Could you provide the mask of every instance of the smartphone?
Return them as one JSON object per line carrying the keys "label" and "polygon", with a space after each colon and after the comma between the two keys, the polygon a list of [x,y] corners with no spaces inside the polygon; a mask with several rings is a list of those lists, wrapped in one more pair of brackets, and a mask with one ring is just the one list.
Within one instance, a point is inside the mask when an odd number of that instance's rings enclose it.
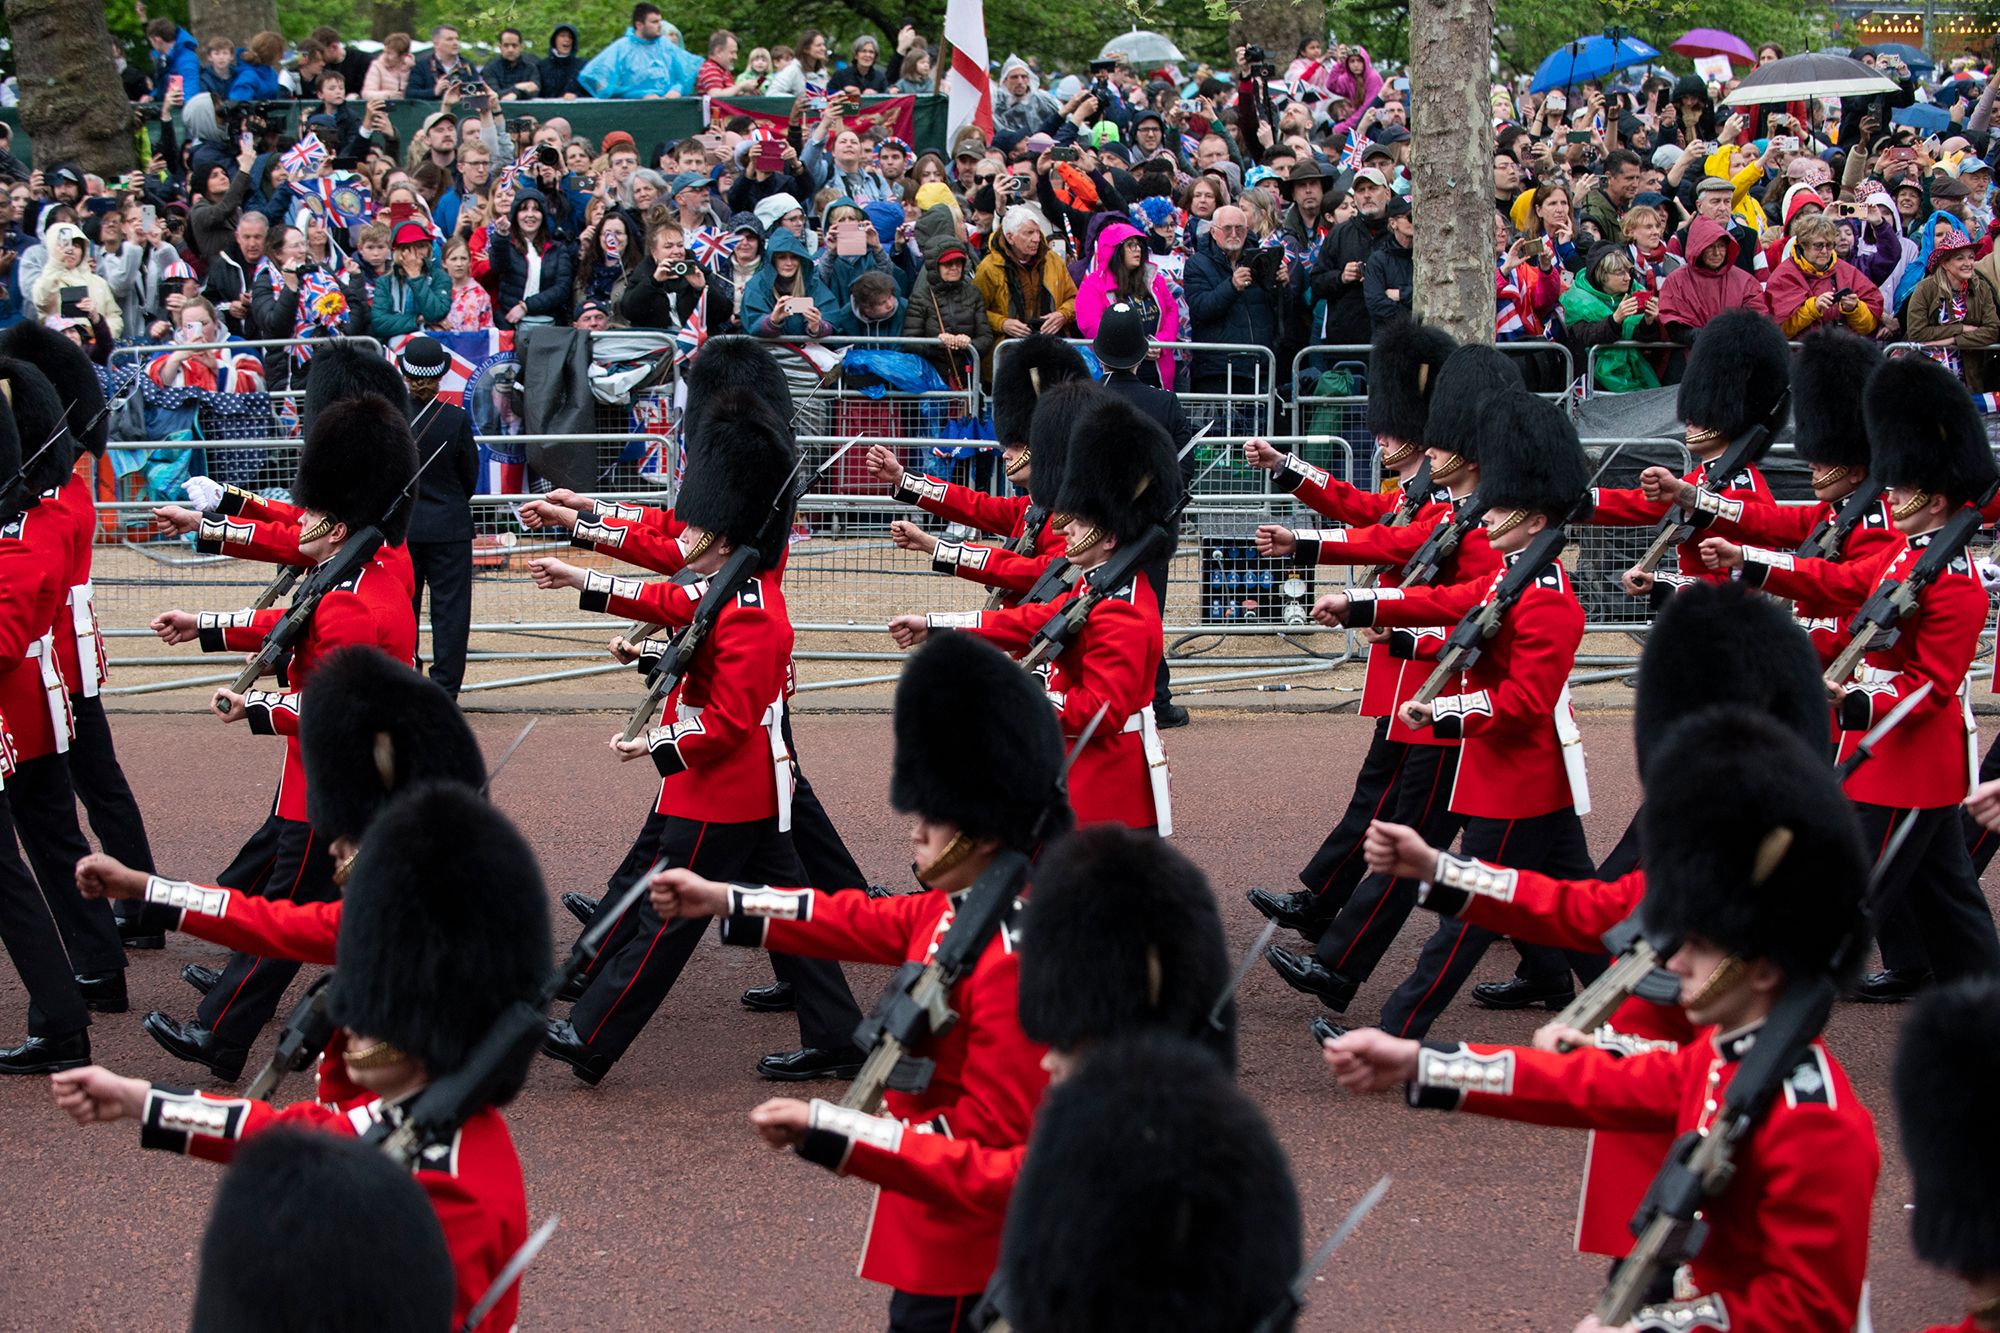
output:
{"label": "smartphone", "polygon": [[414,206],[406,201],[396,201],[391,203],[388,208],[388,219],[392,227],[397,224],[413,219],[414,213]]}
{"label": "smartphone", "polygon": [[1178,104],[1181,111],[1187,114],[1198,114],[1201,110],[1200,100],[1196,98],[1181,98]]}
{"label": "smartphone", "polygon": [[1775,142],[1778,148],[1783,151],[1794,152],[1799,151],[1800,141],[1796,136],[1778,136]]}
{"label": "smartphone", "polygon": [[469,114],[484,115],[490,110],[494,99],[490,92],[467,93],[462,100],[465,109]]}
{"label": "smartphone", "polygon": [[1050,150],[1052,161],[1073,163],[1080,160],[1080,150],[1072,144],[1056,146]]}
{"label": "smartphone", "polygon": [[1570,144],[1580,144],[1589,143],[1592,139],[1592,133],[1587,130],[1579,131],[1573,130],[1566,133],[1566,142]]}
{"label": "smartphone", "polygon": [[521,116],[508,118],[505,123],[505,129],[508,134],[514,134],[533,133],[536,127],[536,123],[533,117]]}
{"label": "smartphone", "polygon": [[776,140],[764,140],[759,143],[752,160],[755,169],[765,172],[777,172],[784,167],[784,144]]}
{"label": "smartphone", "polygon": [[81,303],[88,298],[89,290],[86,286],[64,286],[60,291],[59,315],[65,318],[82,318],[84,313],[81,308]]}
{"label": "smartphone", "polygon": [[1017,174],[1006,178],[1011,182],[1012,187],[1015,192],[1025,194],[1031,192],[1034,187],[1034,177],[1030,174]]}
{"label": "smartphone", "polygon": [[835,239],[835,254],[840,257],[858,257],[866,254],[868,247],[862,229],[862,223],[847,221],[837,225]]}
{"label": "smartphone", "polygon": [[168,86],[168,94],[170,98],[178,98],[183,96],[184,84],[184,77],[179,75],[170,75],[167,82]]}
{"label": "smartphone", "polygon": [[149,234],[157,225],[157,211],[155,205],[142,205],[141,214],[142,226]]}

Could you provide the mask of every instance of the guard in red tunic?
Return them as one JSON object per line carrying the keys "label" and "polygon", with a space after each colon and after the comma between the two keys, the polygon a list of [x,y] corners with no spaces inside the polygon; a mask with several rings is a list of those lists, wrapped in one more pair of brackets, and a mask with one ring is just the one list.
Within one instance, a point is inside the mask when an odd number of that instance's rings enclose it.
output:
{"label": "guard in red tunic", "polygon": [[1051,1090],[1031,1141],[1006,1227],[993,1300],[1012,1328],[1027,1333],[1088,1329],[1100,1333],[1141,1333],[1148,1330],[1291,1330],[1298,1305],[1291,1288],[1302,1264],[1301,1209],[1287,1158],[1263,1114],[1208,1052],[1182,1038],[1144,1033],[1095,1048],[1073,1076]]}
{"label": "guard in red tunic", "polygon": [[[1736,439],[1759,425],[1782,426],[1786,392],[1790,383],[1789,350],[1782,333],[1766,316],[1750,310],[1728,310],[1711,321],[1697,334],[1677,396],[1677,415],[1685,427],[1685,444],[1699,464],[1681,478],[1726,499],[1771,502],[1770,487],[1756,464],[1769,449],[1769,435],[1744,465],[1727,477],[1715,473]],[[1646,489],[1598,488],[1590,522],[1602,526],[1653,526],[1669,515],[1670,501]],[[1701,561],[1695,540],[1677,547],[1678,572],[1627,570],[1623,585],[1632,596],[1664,595],[1692,580],[1719,580]],[[1693,521],[1704,526],[1713,515],[1698,509]]]}
{"label": "guard in red tunic", "polygon": [[[708,405],[676,507],[693,583],[641,583],[544,559],[532,569],[539,587],[579,587],[581,608],[658,624],[687,624],[699,603],[724,598],[685,676],[665,701],[662,723],[630,741],[614,738],[611,746],[623,760],[650,756],[663,779],[653,813],[661,817],[653,857],[706,874],[795,884],[804,880],[790,835],[793,770],[783,728],[793,635],[781,592],[765,583],[786,548],[792,518],[795,454],[789,426],[756,400],[740,394]],[[593,1086],[601,1080],[660,1006],[703,935],[702,924],[661,919],[642,903],[620,924],[567,1020],[552,1020],[543,1049]],[[780,955],[773,970],[792,986],[803,1045],[797,1050],[763,1057],[758,1072],[785,1082],[853,1074],[861,1061],[851,1037],[861,1017],[838,966]],[[752,547],[760,557],[754,575],[730,591],[708,584],[740,547]]]}
{"label": "guard in red tunic", "polygon": [[[847,961],[892,965],[927,962],[950,930],[967,894],[1003,852],[1028,856],[1067,827],[1071,816],[1061,786],[1064,743],[1033,680],[994,650],[967,637],[946,635],[912,657],[897,688],[890,800],[897,811],[917,817],[910,834],[917,878],[928,892],[884,898],[711,880],[691,869],[669,870],[654,879],[652,910],[698,932],[709,916],[722,916],[724,941]],[[958,1021],[915,1054],[936,1064],[922,1092],[886,1091],[881,1117],[827,1102],[768,1101],[751,1114],[768,1139],[832,1169],[851,1169],[850,1149],[864,1141],[894,1159],[904,1142],[924,1134],[1004,1152],[1023,1143],[1046,1080],[1042,1048],[1023,1036],[1016,1013],[1018,901],[948,999]],[[959,1329],[993,1272],[1001,1227],[996,1209],[966,1210],[938,1189],[904,1192],[890,1178],[876,1201],[860,1267],[861,1276],[891,1286],[890,1327],[894,1333]]]}
{"label": "guard in red tunic", "polygon": [[[1370,1029],[1328,1042],[1327,1063],[1350,1091],[1377,1091],[1405,1083],[1412,1106],[1462,1110],[1535,1124],[1696,1134],[1710,1127],[1743,1058],[1790,987],[1822,985],[1861,919],[1867,860],[1857,822],[1821,757],[1779,723],[1756,712],[1726,707],[1703,711],[1674,729],[1650,770],[1642,829],[1648,861],[1642,920],[1649,938],[1678,941],[1665,966],[1681,979],[1681,1005],[1701,1036],[1676,1050],[1615,1054],[1586,1046],[1564,1054],[1524,1048],[1413,1042]],[[1672,1299],[1641,1309],[1626,1329],[1762,1333],[1849,1333],[1860,1320],[1879,1153],[1872,1119],[1834,1056],[1816,1039],[1806,1046],[1764,1115],[1735,1146],[1732,1177],[1701,1209],[1709,1232],[1694,1258],[1676,1274]],[[1588,1317],[1577,1333],[1601,1333],[1603,1325]]]}
{"label": "guard in red tunic", "polygon": [[[0,1050],[0,1073],[44,1073],[88,1063],[90,1020],[50,901],[18,854],[19,836],[12,805],[17,751],[9,714],[18,707],[0,690],[0,941],[28,993],[27,1040]],[[0,535],[0,671],[11,677],[47,627],[41,618],[49,603],[49,568],[24,542]],[[12,409],[0,400],[0,484],[16,476],[22,464],[21,441]],[[0,492],[0,533],[16,524],[31,494],[23,484]],[[29,722],[48,727],[49,705],[37,678]]]}
{"label": "guard in red tunic", "polygon": [[[56,390],[37,368],[23,361],[0,357],[0,386],[10,401],[27,468],[23,493],[4,504],[9,511],[0,538],[12,551],[16,592],[28,608],[30,634],[23,652],[0,660],[0,706],[12,728],[17,769],[8,786],[18,837],[58,925],[85,1002],[98,1012],[117,1013],[127,1010],[126,958],[109,905],[86,902],[72,891],[74,861],[90,850],[78,826],[68,756],[74,733],[69,687],[61,672],[57,635],[71,636],[67,604],[76,533],[71,519],[51,498],[67,477],[77,452]],[[0,484],[13,482],[11,470]]]}
{"label": "guard in red tunic", "polygon": [[[1643,785],[1672,723],[1705,707],[1726,703],[1746,707],[1786,724],[1814,753],[1829,753],[1829,729],[1817,657],[1807,636],[1777,602],[1731,583],[1691,585],[1666,602],[1656,617],[1641,654],[1633,712],[1634,746]],[[1502,935],[1556,948],[1592,953],[1638,909],[1646,887],[1644,871],[1636,868],[1615,879],[1564,879],[1447,854],[1409,827],[1378,822],[1368,833],[1367,851],[1371,873],[1391,873],[1419,882],[1419,905]],[[1587,1148],[1575,1245],[1582,1251],[1618,1258],[1629,1252],[1633,1237],[1628,1226],[1672,1140],[1668,1134],[1646,1130],[1594,1130]],[[1597,1030],[1583,1035],[1590,1045],[1620,1055],[1646,1050],[1678,1050],[1693,1033],[1681,1008],[1632,996]],[[1537,1049],[1555,1049],[1562,1034],[1550,1023],[1536,1034]]]}
{"label": "guard in red tunic", "polygon": [[[99,691],[107,678],[105,650],[95,608],[90,568],[99,526],[94,497],[94,469],[108,447],[109,421],[103,387],[88,357],[72,340],[32,321],[23,321],[0,336],[0,354],[33,363],[48,378],[62,403],[77,462],[90,457],[82,471],[69,467],[60,486],[43,503],[66,519],[72,530],[68,597],[53,632],[58,661],[69,693],[74,732],[67,757],[71,784],[82,804],[98,844],[129,864],[151,869],[152,859],[143,818],[118,759]],[[153,948],[160,943],[158,927],[120,918],[120,933],[126,948]]]}
{"label": "guard in red tunic", "polygon": [[[418,466],[407,420],[392,402],[376,394],[329,405],[319,411],[304,443],[294,490],[306,524],[297,537],[300,554],[315,568],[338,557],[345,544],[371,525],[381,530],[385,544],[363,566],[321,596],[274,689],[218,690],[215,705],[224,722],[247,721],[255,733],[285,737],[284,770],[270,815],[219,877],[220,884],[252,893],[303,902],[324,901],[338,896],[327,842],[308,823],[307,792],[298,739],[303,698],[318,664],[336,648],[354,644],[374,645],[398,661],[413,661],[417,634],[408,583],[396,577],[385,551],[401,544],[407,510],[397,503]],[[170,1052],[230,1080],[239,1076],[249,1045],[271,1015],[298,965],[237,953],[186,1024],[157,1009],[146,1016],[145,1029]],[[198,640],[205,651],[254,653],[287,611],[272,609],[193,613],[175,609],[156,618],[152,627],[168,644]],[[312,586],[307,575],[293,596]]]}
{"label": "guard in red tunic", "polygon": [[[1407,702],[1400,711],[1405,722],[1464,739],[1450,807],[1467,820],[1460,851],[1469,856],[1565,877],[1585,876],[1592,867],[1579,816],[1590,808],[1580,735],[1566,685],[1584,629],[1584,613],[1559,560],[1535,576],[1455,690],[1449,686],[1432,703]],[[1487,429],[1480,442],[1488,540],[1508,564],[1490,578],[1438,588],[1356,589],[1322,598],[1314,613],[1324,623],[1369,627],[1450,626],[1489,600],[1525,550],[1549,525],[1562,522],[1584,492],[1591,470],[1573,428],[1558,408],[1523,391],[1502,395],[1486,404]],[[1399,1035],[1423,1034],[1464,982],[1495,935],[1468,922],[1447,922],[1426,942],[1415,969],[1384,1005],[1383,1027]],[[1592,971],[1592,959],[1523,943],[1521,966],[1543,1001],[1555,1008],[1572,996],[1571,970]]]}
{"label": "guard in red tunic", "polygon": [[[1152,711],[1153,685],[1164,642],[1156,604],[1136,571],[1116,587],[1098,587],[1120,552],[1157,527],[1166,531],[1168,553],[1173,549],[1181,482],[1170,439],[1163,428],[1121,399],[1102,394],[1075,422],[1057,505],[1067,518],[1068,558],[1103,596],[1052,661],[1047,692],[1067,739],[1076,740],[1102,708],[1105,718],[1077,756],[1069,790],[1079,823],[1114,822],[1170,835],[1172,823],[1166,759]],[[1049,602],[998,610],[898,616],[889,625],[898,646],[911,647],[939,628],[972,633],[1017,656],[1026,652],[1036,633],[1082,593],[1081,585]]]}
{"label": "guard in red tunic", "polygon": [[[1259,439],[1245,443],[1246,462],[1271,471],[1273,484],[1312,510],[1345,525],[1347,530],[1304,531],[1301,557],[1343,562],[1339,540],[1414,524],[1452,504],[1453,487],[1476,478],[1476,404],[1489,393],[1522,383],[1512,359],[1485,349],[1459,349],[1443,331],[1398,319],[1387,326],[1371,352],[1367,416],[1384,471],[1398,477],[1396,491],[1363,490]],[[1378,720],[1344,812],[1298,877],[1303,887],[1285,895],[1254,887],[1248,895],[1256,910],[1315,941],[1352,896],[1364,872],[1359,855],[1360,838],[1372,818],[1414,817],[1407,803],[1427,793],[1442,764],[1456,762],[1455,744],[1402,725],[1393,714],[1428,672],[1392,655],[1387,640],[1370,642],[1360,712]],[[1294,548],[1302,534],[1275,524],[1258,528],[1259,554],[1284,555]],[[1397,574],[1385,571],[1378,580],[1394,586]],[[1449,792],[1447,775],[1437,786]]]}
{"label": "guard in red tunic", "polygon": [[1962,1322],[1936,1326],[1927,1333],[1989,1333],[2000,1328],[2000,1215],[1994,1208],[1995,1189],[2000,1187],[2000,1151],[1991,1132],[1992,1097],[2000,1091],[2000,980],[1981,978],[1938,988],[1917,1002],[1901,1029],[1894,1065],[1893,1084],[1900,1140],[1911,1171],[1915,1200],[1910,1213],[1913,1248],[1921,1260],[1966,1282],[1970,1309]]}
{"label": "guard in red tunic", "polygon": [[[1885,908],[1880,941],[1888,983],[1930,970],[1941,980],[2000,971],[2000,940],[1964,844],[1957,808],[1972,789],[1977,751],[1968,677],[1990,610],[1989,593],[1963,553],[1923,590],[1913,613],[1899,620],[1894,643],[1866,654],[1853,680],[1830,682],[1841,759],[1900,702],[1928,683],[1930,692],[1846,782],[1871,845],[1880,852],[1904,811],[1919,810],[1912,834],[1879,885]],[[1832,564],[1705,537],[1702,552],[1721,569],[1741,569],[1743,581],[1780,596],[1813,598],[1852,612],[1886,581],[1907,577],[1936,535],[1963,507],[1977,502],[2000,480],[1980,416],[1954,376],[1926,357],[1892,359],[1869,379],[1865,413],[1877,476],[1885,483],[1900,541],[1884,546],[1874,560]],[[1872,998],[1907,994],[1907,985],[1885,985]]]}
{"label": "guard in red tunic", "polygon": [[[464,1071],[488,1033],[512,1005],[536,1002],[549,974],[551,945],[544,885],[533,852],[512,824],[476,792],[453,782],[414,787],[394,798],[376,819],[348,877],[338,945],[340,965],[327,995],[327,1016],[340,1029],[330,1050],[340,1058],[339,1077],[322,1076],[318,1099],[285,1107],[125,1078],[97,1066],[53,1076],[56,1103],[82,1123],[137,1118],[143,1146],[228,1162],[241,1141],[278,1125],[357,1136],[398,1125],[426,1086]],[[453,1322],[463,1320],[527,1237],[527,1208],[520,1164],[501,1110],[526,1080],[531,1052],[494,1072],[493,1095],[447,1141],[424,1146],[413,1169],[439,1217],[457,1274]],[[518,1297],[511,1291],[478,1328],[503,1333],[514,1326]]]}

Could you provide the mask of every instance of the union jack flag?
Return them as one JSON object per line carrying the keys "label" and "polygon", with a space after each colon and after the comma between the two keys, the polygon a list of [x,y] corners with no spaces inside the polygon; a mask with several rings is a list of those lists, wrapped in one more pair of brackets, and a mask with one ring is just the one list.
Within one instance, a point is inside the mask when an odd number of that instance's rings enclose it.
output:
{"label": "union jack flag", "polygon": [[706,312],[708,292],[705,288],[695,307],[675,337],[677,355],[682,362],[691,361],[708,339],[709,333]]}
{"label": "union jack flag", "polygon": [[197,275],[185,259],[177,256],[167,264],[163,277],[169,280],[195,279]]}
{"label": "union jack flag", "polygon": [[[344,296],[333,276],[319,269],[313,269],[300,274],[297,308],[293,338],[310,339],[317,328],[333,335],[342,329],[345,315]],[[296,363],[303,364],[311,359],[314,350],[311,341],[300,341],[289,349],[290,356]],[[322,311],[322,302],[340,303],[340,311],[330,316]]]}
{"label": "union jack flag", "polygon": [[413,333],[390,338],[386,349],[393,357],[415,336],[430,336],[444,346],[449,358],[447,369],[439,381],[438,397],[449,404],[462,406],[466,389],[477,369],[475,362],[467,353],[483,358],[490,353],[494,341],[491,330],[458,333],[441,330],[431,330],[423,334]]}
{"label": "union jack flag", "polygon": [[1350,130],[1347,137],[1347,142],[1337,169],[1339,173],[1351,172],[1359,169],[1362,163],[1365,145],[1356,131]]}
{"label": "union jack flag", "polygon": [[1182,155],[1187,161],[1192,162],[1197,158],[1199,151],[1199,141],[1194,135],[1183,133],[1180,137],[1180,146]]}
{"label": "union jack flag", "polygon": [[687,238],[688,249],[697,263],[720,273],[722,264],[730,260],[734,246],[735,235],[709,227],[701,227]]}
{"label": "union jack flag", "polygon": [[313,134],[309,133],[281,156],[281,165],[296,176],[316,175],[324,164],[328,156],[326,146]]}
{"label": "union jack flag", "polygon": [[533,184],[534,180],[533,168],[535,163],[536,148],[532,146],[520,154],[509,170],[518,183],[525,185]]}

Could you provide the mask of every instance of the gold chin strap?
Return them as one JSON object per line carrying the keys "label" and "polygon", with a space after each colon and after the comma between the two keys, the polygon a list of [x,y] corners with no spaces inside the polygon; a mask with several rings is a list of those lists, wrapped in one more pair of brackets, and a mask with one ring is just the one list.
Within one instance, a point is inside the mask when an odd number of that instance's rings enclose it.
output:
{"label": "gold chin strap", "polygon": [[1683,1008],[1691,1010],[1703,1006],[1732,989],[1743,980],[1747,969],[1743,960],[1734,955],[1729,955],[1719,962],[1708,979],[1695,994],[1683,1001]]}
{"label": "gold chin strap", "polygon": [[379,1041],[360,1050],[348,1049],[343,1052],[343,1062],[352,1070],[372,1070],[394,1065],[408,1058],[405,1052],[388,1041]]}
{"label": "gold chin strap", "polygon": [[1433,468],[1432,477],[1434,483],[1442,484],[1467,466],[1467,461],[1461,454],[1454,452],[1449,457],[1446,462]]}
{"label": "gold chin strap", "polygon": [[962,831],[955,834],[940,854],[927,866],[917,868],[916,876],[919,881],[928,885],[934,880],[963,864],[974,852],[974,843]]}
{"label": "gold chin strap", "polygon": [[1087,551],[1099,543],[1105,535],[1101,527],[1094,525],[1084,534],[1082,539],[1068,543],[1066,550],[1070,558]]}
{"label": "gold chin strap", "polygon": [[1402,466],[1421,450],[1421,446],[1415,442],[1403,441],[1394,441],[1394,448],[1383,448],[1385,437],[1378,436],[1377,440],[1383,466],[1393,469]]}
{"label": "gold chin strap", "polygon": [[1024,448],[1019,451],[1017,456],[1004,462],[1005,474],[1011,479],[1019,475],[1020,471],[1028,466],[1031,461],[1031,450]]}
{"label": "gold chin strap", "polygon": [[1893,519],[1903,520],[1914,516],[1930,503],[1933,497],[1929,492],[1918,491],[1902,504],[1892,510]]}
{"label": "gold chin strap", "polygon": [[690,562],[702,556],[714,543],[717,535],[711,531],[705,531],[688,549],[684,558],[684,562]]}
{"label": "gold chin strap", "polygon": [[1509,517],[1488,530],[1488,537],[1489,541],[1507,534],[1522,524],[1528,516],[1527,510],[1514,510]]}
{"label": "gold chin strap", "polygon": [[318,540],[330,532],[335,520],[329,516],[322,516],[316,523],[300,534],[299,540],[301,544]]}
{"label": "gold chin strap", "polygon": [[1701,445],[1710,443],[1720,438],[1720,433],[1710,428],[1688,425],[1685,429],[1684,440],[1686,445],[1691,448]]}
{"label": "gold chin strap", "polygon": [[1844,466],[1829,468],[1824,472],[1816,472],[1812,475],[1811,482],[1812,487],[1816,490],[1822,489],[1837,484],[1848,476],[1850,469]]}
{"label": "gold chin strap", "polygon": [[339,863],[333,869],[331,877],[336,887],[344,887],[351,872],[352,867],[358,858],[359,851],[357,850]]}

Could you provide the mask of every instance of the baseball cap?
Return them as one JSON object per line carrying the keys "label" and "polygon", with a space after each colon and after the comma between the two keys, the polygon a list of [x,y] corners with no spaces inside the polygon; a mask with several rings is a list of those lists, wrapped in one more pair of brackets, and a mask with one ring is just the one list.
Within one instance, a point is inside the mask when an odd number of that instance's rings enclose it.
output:
{"label": "baseball cap", "polygon": [[426,133],[437,124],[443,121],[449,121],[455,125],[459,122],[456,114],[448,110],[439,110],[428,115],[421,123],[420,133]]}
{"label": "baseball cap", "polygon": [[682,172],[673,177],[668,190],[669,196],[676,195],[685,189],[706,188],[710,183],[709,176],[696,172]]}
{"label": "baseball cap", "polygon": [[936,256],[937,261],[941,264],[956,259],[962,261],[970,260],[968,247],[962,242],[953,240],[945,243]]}
{"label": "baseball cap", "polygon": [[1389,183],[1383,172],[1376,168],[1370,167],[1365,167],[1355,172],[1352,183],[1357,184],[1365,181],[1385,189],[1389,188]]}

